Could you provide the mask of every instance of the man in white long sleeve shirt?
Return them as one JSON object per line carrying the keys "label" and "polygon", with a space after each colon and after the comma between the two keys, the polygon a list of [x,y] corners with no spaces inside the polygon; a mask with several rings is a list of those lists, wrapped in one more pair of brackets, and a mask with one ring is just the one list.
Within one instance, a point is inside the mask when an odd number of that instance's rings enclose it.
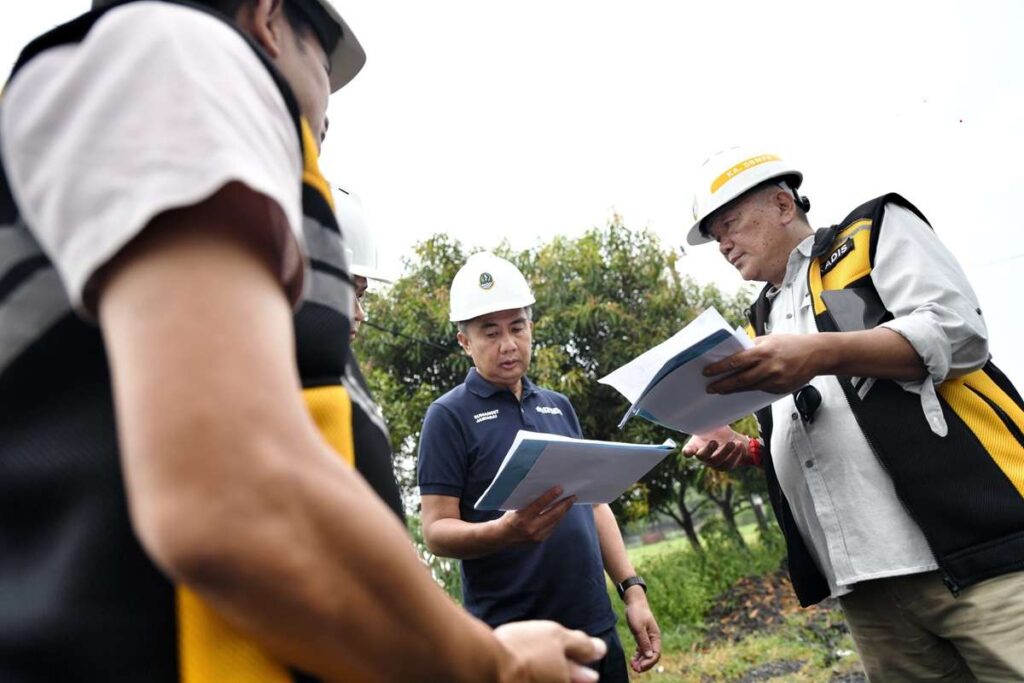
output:
{"label": "man in white long sleeve shirt", "polygon": [[708,367],[705,374],[722,376],[708,387],[715,394],[756,389],[788,394],[758,414],[763,440],[750,440],[726,427],[692,438],[683,451],[723,470],[750,464],[764,467],[775,511],[786,536],[791,575],[802,604],[812,604],[829,595],[840,598],[871,681],[975,680],[1008,681],[1024,678],[1024,524],[1024,401],[989,358],[985,324],[975,296],[956,260],[937,238],[921,212],[897,194],[886,195],[860,205],[836,226],[814,232],[807,221],[808,200],[797,193],[803,176],[776,155],[736,148],[709,158],[702,169],[708,181],[697,188],[689,243],[716,241],[722,254],[748,280],[768,282],[749,312],[755,347]]}

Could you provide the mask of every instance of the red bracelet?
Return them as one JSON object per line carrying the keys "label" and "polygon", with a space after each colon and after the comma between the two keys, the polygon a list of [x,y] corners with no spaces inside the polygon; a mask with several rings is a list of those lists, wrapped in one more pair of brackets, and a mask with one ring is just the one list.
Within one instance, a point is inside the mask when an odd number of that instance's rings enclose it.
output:
{"label": "red bracelet", "polygon": [[748,438],[747,450],[751,461],[754,466],[758,467],[762,466],[763,447],[759,440],[754,438]]}

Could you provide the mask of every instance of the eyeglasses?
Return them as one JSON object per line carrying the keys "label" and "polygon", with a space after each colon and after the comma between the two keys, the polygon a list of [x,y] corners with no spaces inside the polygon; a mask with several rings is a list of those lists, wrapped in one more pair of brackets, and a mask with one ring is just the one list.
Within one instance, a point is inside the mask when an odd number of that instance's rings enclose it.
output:
{"label": "eyeglasses", "polygon": [[822,400],[821,394],[816,388],[811,385],[807,385],[802,388],[793,394],[795,404],[803,422],[807,424],[813,423],[814,416],[821,404]]}

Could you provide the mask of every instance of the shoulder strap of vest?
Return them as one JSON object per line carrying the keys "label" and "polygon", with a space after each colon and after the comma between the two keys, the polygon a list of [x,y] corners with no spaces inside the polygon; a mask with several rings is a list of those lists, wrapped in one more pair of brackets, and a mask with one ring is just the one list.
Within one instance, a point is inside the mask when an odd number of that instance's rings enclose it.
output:
{"label": "shoulder strap of vest", "polygon": [[894,193],[888,193],[863,203],[848,214],[839,225],[845,227],[859,220],[868,219],[872,220],[872,227],[870,243],[870,257],[873,264],[885,207],[889,202],[909,209],[931,227],[930,223],[921,211],[901,195]]}
{"label": "shoulder strap of vest", "polygon": [[831,226],[827,228],[820,228],[815,231],[814,240],[811,252],[811,258],[819,257],[827,253],[835,240],[837,235],[846,223]]}

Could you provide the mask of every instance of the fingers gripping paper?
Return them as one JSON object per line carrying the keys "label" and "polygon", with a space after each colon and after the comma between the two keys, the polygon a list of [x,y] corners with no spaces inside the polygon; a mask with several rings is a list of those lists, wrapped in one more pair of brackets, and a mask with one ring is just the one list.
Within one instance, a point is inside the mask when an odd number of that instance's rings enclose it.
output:
{"label": "fingers gripping paper", "polygon": [[621,429],[632,416],[637,415],[654,423],[689,434],[702,433],[730,423],[774,402],[781,395],[758,391],[748,391],[725,395],[706,393],[707,385],[723,376],[705,377],[702,372],[706,366],[754,345],[742,330],[733,330],[715,308],[709,308],[676,334],[598,381],[613,387],[633,403],[620,423]]}

